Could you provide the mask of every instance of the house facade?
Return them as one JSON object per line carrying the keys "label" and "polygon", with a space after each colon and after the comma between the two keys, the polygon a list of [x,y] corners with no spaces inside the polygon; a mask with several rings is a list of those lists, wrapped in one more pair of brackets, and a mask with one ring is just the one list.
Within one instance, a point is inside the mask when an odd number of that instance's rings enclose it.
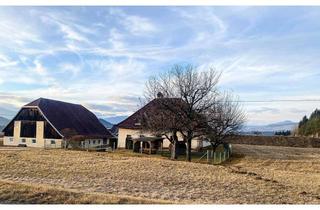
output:
{"label": "house facade", "polygon": [[[158,98],[151,101],[143,107],[121,122],[117,125],[118,129],[118,148],[131,149],[132,146],[133,148],[132,142],[137,139],[145,137],[155,137],[153,134],[142,130],[140,122],[139,123],[141,114],[142,115],[149,110],[154,108],[155,104],[158,100],[163,100],[159,98]],[[201,147],[202,147],[202,141],[196,139],[192,141],[192,149],[197,149]],[[162,136],[163,140],[162,147],[165,148],[169,148],[170,142],[165,136]],[[183,140],[182,136],[179,132],[178,134],[178,138],[181,142]]]}
{"label": "house facade", "polygon": [[99,121],[95,115],[87,109],[81,105],[68,103],[44,98],[40,98],[22,107],[17,114],[3,130],[4,133],[3,144],[9,146],[22,146],[44,148],[53,148],[74,147],[78,146],[83,148],[94,147],[105,144],[109,144],[113,136]]}

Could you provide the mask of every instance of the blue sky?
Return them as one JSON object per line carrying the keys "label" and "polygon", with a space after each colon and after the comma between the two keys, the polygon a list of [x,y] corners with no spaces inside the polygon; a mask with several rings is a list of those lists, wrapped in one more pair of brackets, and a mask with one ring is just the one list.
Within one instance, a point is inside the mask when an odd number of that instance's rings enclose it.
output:
{"label": "blue sky", "polygon": [[[220,85],[223,89],[232,91],[243,100],[294,99],[320,99],[319,81],[320,77],[320,7],[315,7],[0,7],[0,116],[11,118],[20,107],[35,98],[44,97],[84,104],[99,117],[108,117],[129,115],[139,107],[139,99],[143,94],[144,84],[149,76],[167,70],[175,63],[192,63],[202,69],[212,66],[223,73]],[[298,120],[318,107],[319,102],[285,102],[269,103],[243,103],[249,123],[260,124],[284,120]]]}

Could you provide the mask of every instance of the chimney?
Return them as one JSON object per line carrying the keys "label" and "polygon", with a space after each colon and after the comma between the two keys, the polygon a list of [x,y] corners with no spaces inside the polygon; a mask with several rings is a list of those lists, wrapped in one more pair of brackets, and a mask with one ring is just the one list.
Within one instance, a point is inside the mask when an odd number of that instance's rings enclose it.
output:
{"label": "chimney", "polygon": [[157,93],[157,98],[163,98],[164,97],[162,93],[160,92]]}

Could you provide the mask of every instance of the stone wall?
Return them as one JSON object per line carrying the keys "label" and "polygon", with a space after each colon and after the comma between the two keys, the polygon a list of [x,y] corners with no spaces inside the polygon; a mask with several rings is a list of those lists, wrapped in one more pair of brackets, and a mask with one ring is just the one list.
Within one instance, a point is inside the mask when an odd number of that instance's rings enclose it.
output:
{"label": "stone wall", "polygon": [[277,146],[296,147],[307,147],[320,148],[320,138],[302,137],[294,137],[274,136],[233,136],[235,137],[231,137],[227,140],[229,143],[238,144],[261,145]]}

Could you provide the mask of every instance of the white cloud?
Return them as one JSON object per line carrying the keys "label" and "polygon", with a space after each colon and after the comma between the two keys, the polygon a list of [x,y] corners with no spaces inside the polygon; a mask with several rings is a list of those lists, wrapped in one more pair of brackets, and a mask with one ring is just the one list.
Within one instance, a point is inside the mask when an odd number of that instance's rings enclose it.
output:
{"label": "white cloud", "polygon": [[110,14],[115,16],[120,23],[125,27],[125,29],[131,33],[131,35],[140,36],[148,36],[158,31],[158,27],[151,20],[146,17],[135,15],[130,15],[120,9],[115,9],[113,8],[109,10]]}
{"label": "white cloud", "polygon": [[59,64],[59,70],[63,72],[69,72],[73,75],[71,76],[75,76],[78,75],[81,70],[81,66],[79,65],[74,64],[70,63],[63,63]]}
{"label": "white cloud", "polygon": [[123,49],[125,46],[124,40],[123,42],[124,37],[116,28],[112,28],[110,31],[109,35],[109,39],[108,40],[111,45],[113,49]]}
{"label": "white cloud", "polygon": [[64,33],[65,33],[66,37],[67,38],[71,40],[82,41],[88,42],[88,39],[78,33],[70,27],[64,24],[60,23],[57,22],[59,26],[61,31]]}
{"label": "white cloud", "polygon": [[148,19],[143,17],[138,16],[134,16],[130,15],[132,16],[125,16],[125,18],[122,22],[123,25],[134,35],[148,35],[149,33],[153,33],[157,31],[157,29],[155,25]]}
{"label": "white cloud", "polygon": [[15,66],[19,63],[16,61],[14,61],[10,58],[2,54],[0,54],[0,68],[4,68],[8,67]]}
{"label": "white cloud", "polygon": [[35,68],[34,66],[34,71],[38,74],[42,75],[46,75],[47,74],[47,70],[46,69],[39,60],[35,60],[34,62]]}
{"label": "white cloud", "polygon": [[212,8],[206,8],[208,7],[204,8],[192,8],[188,9],[182,8],[184,9],[178,8],[172,8],[172,10],[178,14],[185,20],[185,24],[190,25],[188,26],[192,29],[192,33],[196,34],[195,40],[198,41],[208,41],[213,39],[222,38],[225,34],[227,32],[228,26],[226,22],[222,20],[223,19],[216,14],[215,13]]}
{"label": "white cloud", "polygon": [[[41,18],[42,22],[43,22],[46,24],[52,24],[56,25],[59,29],[64,35],[65,39],[72,41],[76,41],[81,42],[90,43],[90,42],[86,36],[84,36],[82,32],[87,32],[85,33],[91,32],[91,30],[83,26],[78,25],[72,22],[62,21],[64,20],[62,20],[54,14],[49,14],[45,15],[42,15]],[[80,32],[77,31],[80,30]]]}
{"label": "white cloud", "polygon": [[22,46],[31,42],[41,43],[43,42],[39,36],[38,31],[31,27],[32,26],[21,24],[20,22],[12,20],[11,18],[8,18],[0,20],[0,45],[10,46],[12,44],[20,46]]}

